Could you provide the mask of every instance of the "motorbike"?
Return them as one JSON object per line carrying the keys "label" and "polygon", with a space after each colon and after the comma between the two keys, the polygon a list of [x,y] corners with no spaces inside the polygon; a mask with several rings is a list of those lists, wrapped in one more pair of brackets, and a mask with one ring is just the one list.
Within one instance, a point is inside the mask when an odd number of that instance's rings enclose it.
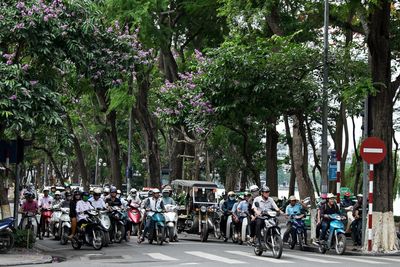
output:
{"label": "motorbike", "polygon": [[328,215],[330,220],[330,225],[328,230],[327,231],[327,240],[322,240],[319,244],[319,251],[323,254],[327,252],[329,250],[334,247],[337,254],[340,255],[344,254],[344,253],[346,249],[346,244],[345,227],[343,221],[345,221],[347,217],[336,214],[330,214],[332,215]]}
{"label": "motorbike", "polygon": [[44,229],[43,236],[46,232],[47,233],[47,237],[49,237],[50,231],[50,227],[52,214],[52,210],[47,208],[42,208],[41,211],[41,220],[43,221],[44,225]]}
{"label": "motorbike", "polygon": [[249,222],[249,216],[246,212],[242,212],[238,218],[240,220],[241,218],[241,223],[240,221],[231,225],[233,225],[233,236],[232,236],[234,243],[238,243],[241,245],[244,243],[248,242],[250,238],[249,233],[250,235]]}
{"label": "motorbike", "polygon": [[82,245],[87,244],[85,245],[92,246],[96,250],[102,249],[103,245],[104,235],[104,231],[106,231],[102,226],[99,220],[98,216],[98,212],[94,210],[84,211],[84,214],[87,214],[87,222],[82,224],[77,230],[77,237],[73,239],[71,243],[73,248],[76,250],[80,249]]}
{"label": "motorbike", "polygon": [[177,241],[177,225],[178,219],[177,210],[177,206],[175,205],[167,204],[169,205],[165,205],[165,212],[164,214],[166,226],[166,235],[169,239],[169,242],[176,241]]}
{"label": "motorbike", "polygon": [[107,247],[111,242],[110,233],[112,224],[107,210],[98,210],[98,216],[101,224],[105,231],[104,232],[104,246]]}
{"label": "motorbike", "polygon": [[125,228],[126,213],[121,207],[115,206],[111,208],[111,212],[110,217],[112,224],[111,239],[115,240],[114,241],[114,242],[121,243],[121,242],[124,237],[126,233]]}
{"label": "motorbike", "polygon": [[54,205],[52,209],[52,214],[50,220],[50,231],[57,241],[58,240],[59,240],[61,236],[60,235],[60,220],[62,213],[61,208],[60,210],[60,205]]}
{"label": "motorbike", "polygon": [[70,208],[61,208],[61,214],[59,222],[59,230],[60,244],[63,245],[67,244],[68,242],[68,235],[70,234],[71,228],[71,223],[69,215]]}
{"label": "motorbike", "polygon": [[165,222],[165,218],[162,212],[162,210],[157,210],[150,218],[148,217],[149,220],[152,220],[152,226],[153,226],[150,230],[148,236],[148,240],[151,245],[155,239],[157,245],[162,245],[165,239],[165,230],[166,226]]}
{"label": "motorbike", "polygon": [[15,230],[14,227],[14,223],[15,219],[11,217],[1,220],[0,221],[0,253],[5,253],[7,252],[14,247],[14,234]]}
{"label": "motorbike", "polygon": [[[253,245],[254,247],[254,252],[257,256],[261,256],[264,251],[271,250],[274,258],[280,258],[282,254],[283,246],[283,242],[281,236],[281,231],[278,225],[277,212],[273,211],[268,211],[261,214],[260,218],[264,220],[265,224],[263,229],[261,231],[261,247],[257,243]],[[256,203],[256,207],[257,205],[259,203]]]}
{"label": "motorbike", "polygon": [[291,230],[289,234],[289,239],[288,243],[289,243],[291,249],[295,249],[293,248],[298,244],[300,248],[300,250],[304,250],[304,245],[307,243],[305,242],[306,236],[306,228],[304,220],[304,216],[305,215],[296,213],[290,216],[291,222]]}
{"label": "motorbike", "polygon": [[139,230],[142,219],[142,216],[140,210],[140,205],[139,205],[136,203],[131,203],[127,211],[130,222],[132,223],[133,231],[132,230],[133,235],[139,235]]}
{"label": "motorbike", "polygon": [[214,233],[215,238],[220,239],[221,239],[222,236],[220,227],[221,217],[223,216],[223,212],[216,206],[217,207],[212,207],[208,208],[212,211],[211,214],[212,214],[211,219],[213,227]]}

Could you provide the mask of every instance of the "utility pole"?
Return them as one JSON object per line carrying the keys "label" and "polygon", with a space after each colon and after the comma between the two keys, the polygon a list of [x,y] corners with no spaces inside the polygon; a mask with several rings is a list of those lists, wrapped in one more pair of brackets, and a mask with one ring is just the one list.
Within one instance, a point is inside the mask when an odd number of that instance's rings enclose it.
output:
{"label": "utility pole", "polygon": [[328,65],[329,33],[328,34],[329,27],[329,1],[325,0],[324,17],[324,48],[323,71],[323,95],[322,130],[322,146],[321,157],[322,155],[321,164],[322,177],[321,182],[321,192],[322,196],[326,196],[328,192],[328,143],[327,138],[328,124],[327,120],[328,120]]}
{"label": "utility pole", "polygon": [[[367,225],[367,216],[368,194],[368,164],[367,162],[363,160],[363,193],[362,214],[362,246],[363,248],[365,244],[365,240]],[[369,127],[368,123],[369,115],[369,107],[368,105],[369,101],[367,96],[364,102],[364,107],[363,128],[363,139],[364,139],[368,138],[369,132]]]}
{"label": "utility pole", "polygon": [[132,133],[132,110],[130,110],[129,114],[128,139],[128,147],[127,164],[126,177],[127,195],[130,190],[131,187],[130,182],[132,172],[131,167],[131,151]]}

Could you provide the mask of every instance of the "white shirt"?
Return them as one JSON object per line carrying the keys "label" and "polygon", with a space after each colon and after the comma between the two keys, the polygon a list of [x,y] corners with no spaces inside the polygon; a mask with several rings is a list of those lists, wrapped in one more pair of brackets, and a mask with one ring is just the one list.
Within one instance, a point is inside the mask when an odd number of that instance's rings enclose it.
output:
{"label": "white shirt", "polygon": [[[145,208],[151,210],[147,212],[148,217],[149,216],[151,216],[159,209],[161,209],[162,198],[155,199],[154,197],[153,197],[149,199],[149,202],[146,201]],[[148,202],[148,206],[147,204]]]}
{"label": "white shirt", "polygon": [[97,200],[96,200],[93,198],[89,200],[89,201],[94,208],[97,209],[105,209],[106,207],[106,205],[103,199],[101,198],[100,198]]}
{"label": "white shirt", "polygon": [[85,201],[81,200],[77,202],[76,209],[78,221],[82,220],[83,219],[87,219],[88,215],[86,214],[81,213],[85,211],[92,210],[93,208],[93,207],[89,201]]}
{"label": "white shirt", "polygon": [[[259,196],[254,199],[252,207],[254,209],[256,209],[261,212],[266,211],[274,211],[278,209],[278,208],[274,200],[270,197],[266,200],[261,196]],[[259,207],[257,207],[256,208],[255,203],[259,203]]]}
{"label": "white shirt", "polygon": [[50,209],[52,206],[53,199],[50,195],[46,197],[44,197],[44,196],[40,199],[38,204],[40,205],[38,206],[44,209]]}

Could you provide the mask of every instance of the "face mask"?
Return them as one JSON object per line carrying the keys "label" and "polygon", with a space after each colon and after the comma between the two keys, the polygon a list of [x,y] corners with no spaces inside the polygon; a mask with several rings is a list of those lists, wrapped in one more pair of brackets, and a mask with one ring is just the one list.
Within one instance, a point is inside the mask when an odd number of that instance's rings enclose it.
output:
{"label": "face mask", "polygon": [[230,197],[228,198],[232,201],[235,200],[235,197]]}
{"label": "face mask", "polygon": [[89,197],[88,196],[84,196],[83,198],[83,202],[84,200],[85,202],[89,200]]}

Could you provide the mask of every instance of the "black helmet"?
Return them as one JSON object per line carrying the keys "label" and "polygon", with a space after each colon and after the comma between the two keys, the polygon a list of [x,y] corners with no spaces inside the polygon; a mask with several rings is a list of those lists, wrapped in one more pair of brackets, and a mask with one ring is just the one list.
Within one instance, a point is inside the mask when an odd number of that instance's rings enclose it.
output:
{"label": "black helmet", "polygon": [[66,191],[65,193],[65,197],[68,197],[72,195],[70,192]]}
{"label": "black helmet", "polygon": [[82,197],[86,197],[84,196],[88,197],[91,195],[87,192],[83,192],[82,195]]}
{"label": "black helmet", "polygon": [[110,190],[110,193],[117,193],[117,188],[116,187],[112,187]]}
{"label": "black helmet", "polygon": [[81,192],[78,190],[76,190],[72,193],[75,195],[81,195]]}

